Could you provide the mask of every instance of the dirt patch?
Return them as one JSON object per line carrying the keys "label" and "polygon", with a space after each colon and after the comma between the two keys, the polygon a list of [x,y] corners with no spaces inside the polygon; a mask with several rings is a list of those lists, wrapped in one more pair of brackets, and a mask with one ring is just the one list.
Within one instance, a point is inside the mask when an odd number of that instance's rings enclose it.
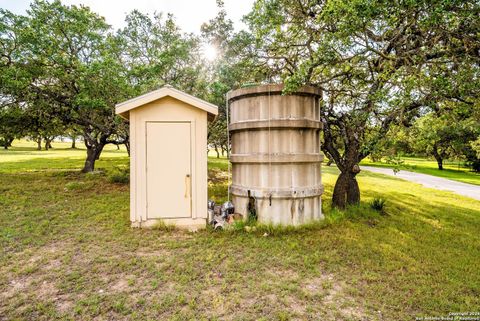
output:
{"label": "dirt patch", "polygon": [[270,274],[273,279],[278,278],[282,280],[286,280],[286,279],[290,280],[294,280],[299,278],[299,276],[298,272],[292,269],[288,269],[277,267],[271,269],[266,273]]}
{"label": "dirt patch", "polygon": [[58,293],[59,292],[54,282],[42,281],[44,282],[41,282],[37,289],[35,291],[36,295],[40,298],[47,300],[55,297]]}
{"label": "dirt patch", "polygon": [[224,296],[222,293],[222,289],[220,285],[216,284],[212,284],[207,288],[202,291],[200,297],[205,299],[205,307],[209,308],[204,310],[207,311],[213,316],[217,316],[225,315],[226,311],[225,307]]}
{"label": "dirt patch", "polygon": [[114,282],[113,281],[109,291],[118,293],[121,292],[125,292],[129,291],[130,286],[129,285],[129,279],[132,278],[133,278],[133,276],[127,277],[123,277],[122,275],[122,277],[117,280],[117,281]]}
{"label": "dirt patch", "polygon": [[55,270],[59,269],[62,265],[62,262],[58,259],[49,259],[43,267],[43,269],[48,271]]}
{"label": "dirt patch", "polygon": [[44,281],[38,282],[36,276],[32,275],[27,277],[15,279],[12,279],[6,287],[1,291],[0,296],[0,301],[5,300],[11,299],[21,293],[35,293],[35,297],[36,296],[41,299],[48,300],[54,298],[58,294],[58,290],[54,282]]}
{"label": "dirt patch", "polygon": [[67,296],[60,296],[56,298],[55,302],[55,306],[57,310],[61,313],[66,313],[72,310],[74,303],[73,301],[69,300]]}
{"label": "dirt patch", "polygon": [[25,289],[29,287],[31,280],[32,279],[26,278],[22,279],[15,279],[11,280],[7,287],[6,291],[2,291],[1,295],[7,298],[11,297],[17,293],[18,293],[25,290]]}
{"label": "dirt patch", "polygon": [[171,253],[173,252],[167,249],[156,249],[142,248],[134,252],[135,255],[142,258],[155,258],[170,257]]}
{"label": "dirt patch", "polygon": [[306,280],[303,286],[304,291],[307,296],[315,297],[317,296],[321,298],[321,304],[327,307],[327,308],[329,318],[336,318],[339,314],[342,320],[370,320],[370,318],[366,316],[366,313],[362,307],[352,296],[348,294],[346,290],[348,286],[344,281],[340,281],[331,274],[325,273],[313,279]]}

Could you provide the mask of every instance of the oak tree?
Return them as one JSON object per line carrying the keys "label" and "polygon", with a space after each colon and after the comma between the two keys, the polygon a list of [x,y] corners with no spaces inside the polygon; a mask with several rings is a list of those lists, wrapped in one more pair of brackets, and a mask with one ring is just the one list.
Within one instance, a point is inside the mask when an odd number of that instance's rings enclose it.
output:
{"label": "oak tree", "polygon": [[[352,1],[328,0],[258,0],[247,18],[250,28],[256,37],[259,58],[265,61],[270,68],[268,78],[285,81],[286,92],[302,85],[312,85],[322,89],[321,118],[323,125],[323,139],[322,150],[329,159],[333,159],[341,172],[335,185],[332,200],[333,206],[343,208],[348,204],[357,204],[360,200],[360,193],[356,177],[360,170],[359,162],[373,151],[376,145],[388,131],[391,125],[411,122],[425,109],[432,108],[437,100],[463,101],[471,105],[478,97],[478,75],[480,42],[479,1],[441,1],[404,1],[356,0]],[[470,79],[471,85],[467,94],[449,87],[448,83],[437,81],[436,75],[452,75],[467,73],[477,76]]]}

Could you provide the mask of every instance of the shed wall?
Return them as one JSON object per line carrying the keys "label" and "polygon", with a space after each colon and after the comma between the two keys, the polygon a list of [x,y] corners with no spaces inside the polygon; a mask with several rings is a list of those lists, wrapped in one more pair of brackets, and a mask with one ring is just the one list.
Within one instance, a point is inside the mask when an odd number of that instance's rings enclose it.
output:
{"label": "shed wall", "polygon": [[[191,178],[192,218],[176,218],[164,219],[165,222],[177,225],[204,225],[207,217],[207,139],[207,112],[170,97],[165,97],[130,111],[130,141],[131,145],[130,168],[131,181],[130,206],[130,217],[133,224],[146,226],[154,224],[156,220],[147,220],[146,166],[146,122],[160,121],[164,122],[187,121],[191,122],[192,168]],[[175,140],[175,137],[157,137],[156,139],[164,139]],[[177,157],[172,155],[165,151],[165,157]],[[161,201],[170,201],[166,199]]]}

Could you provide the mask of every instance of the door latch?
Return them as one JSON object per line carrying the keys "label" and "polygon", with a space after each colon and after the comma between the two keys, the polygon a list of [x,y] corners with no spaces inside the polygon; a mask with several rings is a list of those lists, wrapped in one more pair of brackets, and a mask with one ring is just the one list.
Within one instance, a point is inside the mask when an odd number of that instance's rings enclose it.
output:
{"label": "door latch", "polygon": [[191,181],[190,178],[190,174],[186,174],[185,181],[185,193],[184,197],[186,198],[190,196],[190,189],[191,189],[190,185]]}

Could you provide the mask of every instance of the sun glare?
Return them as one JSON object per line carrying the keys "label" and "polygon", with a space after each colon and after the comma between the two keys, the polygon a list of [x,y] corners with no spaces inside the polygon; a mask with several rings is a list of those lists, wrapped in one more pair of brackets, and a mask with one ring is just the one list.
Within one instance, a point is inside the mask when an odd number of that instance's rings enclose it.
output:
{"label": "sun glare", "polygon": [[217,57],[217,48],[213,45],[209,44],[205,44],[203,48],[203,54],[205,58],[209,61],[212,61],[216,59]]}

